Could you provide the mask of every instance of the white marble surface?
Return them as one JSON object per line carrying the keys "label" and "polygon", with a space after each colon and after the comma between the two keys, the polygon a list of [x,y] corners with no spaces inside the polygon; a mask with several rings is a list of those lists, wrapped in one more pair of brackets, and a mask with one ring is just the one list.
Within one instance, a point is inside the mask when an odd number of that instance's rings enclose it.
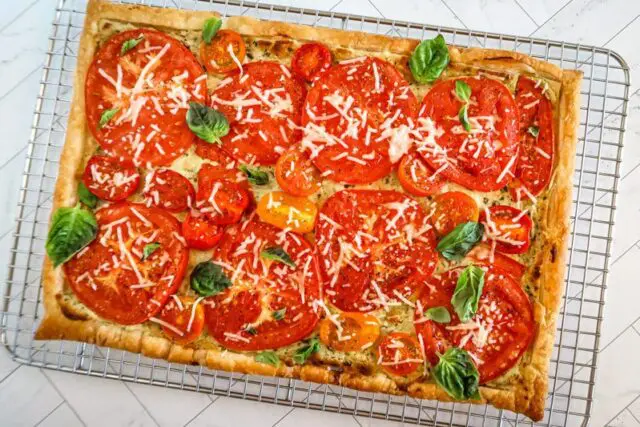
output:
{"label": "white marble surface", "polygon": [[[640,369],[637,361],[640,344],[640,289],[635,268],[640,257],[640,229],[637,225],[640,212],[640,94],[636,93],[640,56],[637,41],[640,37],[640,0],[286,0],[276,2],[345,12],[495,32],[502,32],[607,46],[621,53],[631,68],[632,91],[618,197],[617,224],[612,247],[613,252],[601,342],[591,426],[640,426]],[[393,426],[397,423],[380,422],[343,415],[322,414],[312,411],[246,402],[233,399],[70,375],[18,365],[11,361],[4,349],[0,349],[0,426],[51,426],[101,425],[166,426],[194,425],[213,426],[349,426],[368,425]],[[0,184],[0,277],[5,277],[5,266],[34,106],[56,0],[0,0]]]}

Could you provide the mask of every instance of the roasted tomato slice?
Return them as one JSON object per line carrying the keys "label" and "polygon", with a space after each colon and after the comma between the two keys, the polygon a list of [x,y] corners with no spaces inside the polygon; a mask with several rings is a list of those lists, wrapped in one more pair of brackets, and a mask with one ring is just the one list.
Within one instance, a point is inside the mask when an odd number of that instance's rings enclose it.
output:
{"label": "roasted tomato slice", "polygon": [[319,190],[321,185],[321,179],[319,171],[317,169],[304,153],[296,149],[292,149],[283,154],[276,163],[275,176],[278,183],[285,192],[295,196],[308,196]]}
{"label": "roasted tomato slice", "polygon": [[188,344],[198,339],[202,334],[204,327],[204,310],[199,300],[192,297],[173,295],[169,302],[165,305],[160,314],[160,320],[163,322],[162,327],[164,333],[174,341],[181,344]]}
{"label": "roasted tomato slice", "polygon": [[465,193],[456,191],[450,191],[436,196],[434,200],[435,202],[434,212],[432,216],[432,220],[438,236],[444,236],[452,231],[460,224],[471,221],[478,221],[479,215],[479,209],[475,200]]}
{"label": "roasted tomato slice", "polygon": [[485,226],[485,234],[489,239],[494,241],[496,246],[496,250],[500,252],[514,254],[521,254],[527,252],[530,245],[530,235],[532,226],[532,222],[528,214],[516,208],[503,205],[495,205],[481,213],[480,220]]}
{"label": "roasted tomato slice", "polygon": [[83,182],[88,189],[100,199],[108,201],[118,201],[126,199],[134,193],[139,185],[140,179],[140,175],[135,167],[130,163],[126,161],[122,162],[110,157],[102,155],[95,155],[89,159],[83,174]]}
{"label": "roasted tomato slice", "polygon": [[195,191],[190,181],[185,177],[179,173],[169,169],[162,169],[151,172],[147,177],[147,181],[143,191],[146,203],[149,205],[159,207],[172,212],[181,212],[187,210],[195,200]]}
{"label": "roasted tomato slice", "polygon": [[233,30],[219,30],[212,40],[210,44],[207,44],[203,41],[200,48],[200,55],[208,72],[219,74],[225,73],[239,69],[239,64],[242,64],[246,54],[246,47],[241,35]]}
{"label": "roasted tomato slice", "polygon": [[[323,343],[334,350],[343,352],[354,351],[362,351],[372,346],[377,340],[380,335],[380,324],[376,317],[372,315],[355,312],[350,313],[343,312],[332,320],[326,318],[321,322],[320,329],[320,338]],[[340,324],[340,329],[336,324]]]}
{"label": "roasted tomato slice", "polygon": [[216,246],[222,237],[224,231],[223,227],[214,223],[205,215],[198,212],[193,212],[187,215],[182,225],[182,232],[187,245],[191,248],[199,250],[209,250]]}
{"label": "roasted tomato slice", "polygon": [[378,347],[378,361],[381,368],[392,375],[402,376],[406,376],[415,372],[424,361],[420,345],[416,338],[404,332],[395,332],[383,337]]}
{"label": "roasted tomato slice", "polygon": [[466,256],[478,264],[485,265],[504,272],[517,282],[520,283],[521,280],[526,270],[525,266],[516,260],[506,255],[497,252],[491,253],[491,248],[485,244],[480,244],[473,248]]}
{"label": "roasted tomato slice", "polygon": [[320,43],[307,43],[297,49],[291,61],[291,67],[294,72],[306,81],[310,82],[318,77],[321,73],[325,71],[331,66],[332,60],[332,56],[330,50],[324,45]]}
{"label": "roasted tomato slice", "polygon": [[206,215],[211,222],[222,225],[235,223],[240,220],[244,212],[250,205],[252,198],[251,194],[247,190],[245,186],[223,179],[217,178],[218,168],[204,163],[198,173],[198,185],[195,208],[201,213]]}
{"label": "roasted tomato slice", "polygon": [[428,196],[438,192],[445,182],[415,153],[409,153],[403,157],[398,166],[397,172],[399,181],[402,187],[411,194],[417,196]]}

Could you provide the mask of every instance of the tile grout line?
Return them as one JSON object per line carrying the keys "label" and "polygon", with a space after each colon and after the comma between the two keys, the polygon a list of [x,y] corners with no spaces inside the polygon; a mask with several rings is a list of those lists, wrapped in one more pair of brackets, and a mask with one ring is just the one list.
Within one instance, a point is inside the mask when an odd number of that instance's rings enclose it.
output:
{"label": "tile grout line", "polygon": [[296,408],[294,408],[296,407],[292,408],[285,414],[272,425],[272,427],[277,427],[278,424],[293,412]]}
{"label": "tile grout line", "polygon": [[[27,80],[35,73],[43,69],[43,62],[40,62],[36,68],[31,71],[22,78],[12,87],[0,96],[0,103],[18,87]],[[39,82],[39,86],[41,83],[43,82]]]}
{"label": "tile grout line", "polygon": [[626,409],[634,420],[635,420],[639,423],[640,423],[640,419],[637,417],[635,415],[628,407]]}
{"label": "tile grout line", "polygon": [[[51,385],[58,394],[64,401],[68,403],[64,395],[58,388],[52,380],[42,368],[38,368],[39,370]],[[69,408],[85,427],[87,425],[70,403]]]}
{"label": "tile grout line", "polygon": [[143,409],[151,419],[156,425],[156,426],[160,427],[160,425],[153,415],[151,413],[149,410],[142,402],[129,386],[128,382],[122,381],[121,382],[130,393],[136,401],[140,404]]}
{"label": "tile grout line", "polygon": [[356,423],[356,425],[357,423],[359,427],[364,427],[363,424],[362,425],[356,417],[356,415],[352,415],[352,417]]}
{"label": "tile grout line", "polygon": [[554,13],[546,20],[538,26],[538,28],[529,34],[528,37],[532,37],[537,31],[549,22],[555,17],[563,10],[575,0],[570,0]]}
{"label": "tile grout line", "polygon": [[379,13],[382,18],[387,19],[387,18],[373,2],[372,0],[367,0],[370,5]]}
{"label": "tile grout line", "polygon": [[441,2],[453,15],[462,25],[465,29],[469,30],[469,28],[455,12],[447,3],[446,0],[440,0]]}
{"label": "tile grout line", "polygon": [[35,0],[30,4],[26,7],[17,15],[9,22],[3,26],[0,30],[0,34],[3,32],[20,18],[29,10],[36,4],[41,0]]}
{"label": "tile grout line", "polygon": [[221,396],[217,396],[216,399],[214,399],[201,410],[197,413],[189,420],[184,424],[184,427],[186,427],[190,424],[196,419],[205,411],[215,403],[220,397]]}
{"label": "tile grout line", "polygon": [[537,27],[536,30],[538,29],[540,25],[537,22],[527,11],[519,2],[518,0],[514,0],[514,1],[516,4],[525,14]]}
{"label": "tile grout line", "polygon": [[1,384],[6,380],[10,378],[20,367],[24,366],[26,366],[19,363],[18,362],[18,366],[14,368],[6,375],[2,378],[0,380],[0,384]]}
{"label": "tile grout line", "polygon": [[56,411],[63,405],[68,402],[63,399],[58,405],[47,414],[39,421],[33,426],[36,427],[40,425],[50,416]]}
{"label": "tile grout line", "polygon": [[606,425],[608,425],[616,418],[620,416],[623,412],[628,411],[632,416],[632,417],[640,422],[635,416],[629,409],[629,406],[636,402],[640,397],[640,394],[635,398],[626,406],[622,409],[609,420]]}

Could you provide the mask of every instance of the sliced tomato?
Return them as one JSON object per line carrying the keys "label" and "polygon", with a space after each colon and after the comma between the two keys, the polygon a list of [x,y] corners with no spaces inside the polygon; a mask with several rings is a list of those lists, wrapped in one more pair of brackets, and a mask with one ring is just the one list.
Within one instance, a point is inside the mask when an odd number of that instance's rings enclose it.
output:
{"label": "sliced tomato", "polygon": [[322,43],[307,43],[298,48],[294,54],[291,63],[291,67],[294,72],[306,81],[311,82],[330,67],[332,62],[332,56],[330,50]]}
{"label": "sliced tomato", "polygon": [[206,216],[196,211],[187,215],[182,225],[182,232],[187,245],[191,248],[199,250],[209,250],[216,246],[222,237],[224,229],[222,226],[214,223]]}
{"label": "sliced tomato", "polygon": [[395,332],[383,337],[378,347],[379,363],[383,370],[393,375],[404,376],[414,373],[423,362],[423,357],[419,342],[412,336],[407,333],[401,332]]}
{"label": "sliced tomato", "polygon": [[[132,162],[137,166],[145,167],[167,165],[188,150],[195,138],[186,122],[186,114],[189,108],[188,100],[206,102],[207,94],[206,75],[195,57],[183,43],[160,31],[149,29],[135,29],[115,34],[102,45],[94,57],[85,81],[85,102],[88,127],[98,143],[112,157]],[[133,39],[142,39],[138,44],[122,56],[121,52],[123,44]],[[100,122],[106,110],[117,110],[115,116],[101,126]]]}
{"label": "sliced tomato", "polygon": [[[213,262],[219,262],[227,276],[233,280],[232,286],[216,296],[207,299],[211,302],[205,304],[206,321],[209,334],[223,346],[232,350],[251,351],[277,348],[291,344],[305,338],[314,330],[319,318],[313,307],[313,301],[320,297],[320,275],[317,257],[310,244],[300,235],[283,231],[274,226],[255,220],[228,227],[223,238],[213,254]],[[296,268],[278,262],[266,260],[259,255],[264,248],[279,246],[292,258]],[[277,311],[284,314],[276,318],[273,313]]]}
{"label": "sliced tomato", "polygon": [[335,323],[326,318],[320,323],[320,340],[326,345],[334,350],[343,352],[356,351],[362,351],[371,346],[375,343],[380,335],[380,324],[376,317],[370,314],[356,313],[342,313],[336,317],[336,321],[340,326],[341,330],[339,331]]}
{"label": "sliced tomato", "polygon": [[135,167],[126,161],[122,162],[108,156],[100,155],[94,155],[88,161],[83,174],[83,182],[88,189],[100,199],[110,201],[118,201],[126,199],[136,191],[139,185],[140,179],[140,175]]}
{"label": "sliced tomato", "polygon": [[465,193],[456,191],[451,191],[437,195],[434,200],[435,204],[434,211],[432,219],[436,232],[439,236],[444,236],[452,231],[460,224],[471,221],[478,221],[479,215],[479,209],[475,200]]}
{"label": "sliced tomato", "polygon": [[[518,155],[518,110],[514,99],[506,86],[495,80],[484,77],[465,77],[465,78],[445,80],[435,84],[424,98],[418,119],[419,131],[423,136],[417,140],[418,151],[434,170],[444,167],[441,173],[443,177],[472,190],[483,191],[493,191],[504,187],[510,182],[515,171],[514,165]],[[458,116],[463,104],[457,97],[455,91],[456,80],[464,82],[472,89],[467,113],[471,130],[466,131]]]}
{"label": "sliced tomato", "polygon": [[242,64],[246,54],[246,47],[241,35],[233,30],[225,30],[219,30],[209,44],[202,42],[200,49],[200,55],[208,72],[217,74],[226,73],[239,69],[238,63]]}
{"label": "sliced tomato", "polygon": [[172,212],[181,212],[187,210],[195,200],[195,191],[190,181],[185,177],[179,173],[169,169],[153,170],[147,177],[147,182],[143,190],[143,194],[148,205],[159,207]]}
{"label": "sliced tomato", "polygon": [[425,212],[416,201],[396,191],[344,190],[333,194],[323,205],[316,228],[316,248],[323,258],[324,286],[325,292],[332,304],[344,311],[367,312],[386,307],[389,300],[400,301],[409,298],[422,286],[424,279],[434,271],[437,262],[435,235]]}
{"label": "sliced tomato", "polygon": [[[178,220],[172,215],[159,208],[149,208],[141,204],[132,204],[124,202],[100,209],[95,213],[99,228],[96,239],[64,265],[63,269],[70,287],[81,302],[100,317],[121,324],[136,324],[144,322],[159,312],[170,295],[176,292],[182,281],[188,263],[189,251],[183,244]],[[159,247],[144,259],[144,247],[150,243],[159,243]]]}
{"label": "sliced tomato", "polygon": [[228,78],[227,82],[218,86],[211,96],[212,106],[226,116],[230,125],[230,132],[222,138],[222,149],[230,156],[245,164],[273,165],[285,150],[299,141],[302,132],[299,130],[301,109],[306,95],[306,86],[301,80],[292,75],[287,67],[276,62],[259,61],[246,64],[243,68],[243,74],[235,73]]}
{"label": "sliced tomato", "polygon": [[198,188],[196,194],[196,202],[195,207],[202,213],[206,215],[211,222],[222,225],[235,223],[240,220],[244,212],[249,206],[253,197],[244,186],[224,179],[219,179],[215,172],[219,169],[204,163],[198,173]]}
{"label": "sliced tomato", "polygon": [[423,287],[419,300],[424,310],[440,306],[447,307],[452,319],[450,323],[438,323],[427,319],[420,313],[416,312],[415,325],[417,333],[422,336],[427,358],[433,366],[439,361],[438,355],[444,354],[449,347],[458,347],[467,350],[476,363],[480,376],[480,382],[485,383],[500,376],[514,366],[529,346],[536,331],[532,307],[528,297],[515,281],[501,272],[489,270],[485,275],[484,287],[479,300],[477,313],[471,321],[462,326],[450,302],[456,287],[459,274],[464,269],[458,268],[444,273],[439,280],[433,277],[428,280],[428,286]]}
{"label": "sliced tomato", "polygon": [[428,196],[438,192],[445,182],[437,175],[435,175],[433,170],[415,153],[407,153],[402,159],[398,166],[397,172],[399,181],[402,187],[411,194],[417,196]]}
{"label": "sliced tomato", "polygon": [[277,182],[284,191],[295,196],[308,196],[319,190],[321,185],[321,178],[319,172],[306,155],[297,149],[292,149],[283,154],[278,160],[276,164],[275,175]]}
{"label": "sliced tomato", "polygon": [[266,193],[258,202],[257,213],[261,220],[282,229],[287,229],[301,233],[305,233],[313,231],[314,226],[318,212],[317,206],[311,201],[305,198],[295,197],[279,191]]}
{"label": "sliced tomato", "polygon": [[517,83],[515,100],[518,106],[519,116],[519,127],[520,149],[518,160],[515,167],[515,178],[510,186],[510,191],[513,198],[518,201],[527,198],[527,193],[534,196],[538,195],[548,186],[551,176],[553,166],[555,146],[554,132],[553,109],[551,102],[544,93],[545,85],[526,77],[520,76]]}
{"label": "sliced tomato", "polygon": [[161,325],[163,332],[174,341],[180,344],[188,344],[198,339],[201,335],[204,329],[204,310],[201,304],[197,303],[195,298],[191,297],[173,295],[169,302],[165,305],[160,314],[160,320],[172,326]]}
{"label": "sliced tomato", "polygon": [[516,260],[506,255],[494,251],[493,257],[490,248],[487,244],[480,244],[473,248],[467,255],[468,258],[479,264],[488,266],[501,271],[508,275],[517,282],[520,283],[526,270],[525,266]]}
{"label": "sliced tomato", "polygon": [[[311,159],[322,173],[326,173],[331,180],[353,184],[359,184],[372,182],[389,174],[394,165],[409,148],[409,125],[415,121],[418,103],[408,84],[393,64],[377,58],[363,57],[338,64],[323,73],[309,91],[302,114],[302,123],[305,128],[306,137],[311,143],[303,146],[308,150]],[[394,144],[390,147],[392,139]]]}
{"label": "sliced tomato", "polygon": [[496,250],[500,252],[514,254],[521,254],[526,252],[530,245],[530,235],[532,226],[532,222],[529,216],[518,209],[510,206],[502,205],[497,205],[491,207],[483,212],[480,217],[480,221],[485,225],[485,235],[491,240],[495,240]]}

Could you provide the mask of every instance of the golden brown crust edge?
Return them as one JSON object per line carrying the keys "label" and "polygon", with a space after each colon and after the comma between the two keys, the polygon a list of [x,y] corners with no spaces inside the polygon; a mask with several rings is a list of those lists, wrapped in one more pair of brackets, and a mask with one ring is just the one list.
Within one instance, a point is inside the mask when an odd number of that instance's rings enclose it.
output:
{"label": "golden brown crust edge", "polygon": [[[451,62],[468,65],[526,72],[561,82],[558,134],[556,152],[555,191],[551,193],[544,232],[544,242],[556,248],[554,258],[543,264],[541,297],[538,311],[539,331],[533,345],[531,364],[526,366],[524,376],[527,384],[513,387],[511,391],[481,386],[482,403],[522,413],[536,420],[542,418],[547,387],[547,371],[555,334],[555,322],[563,289],[564,263],[568,233],[568,210],[571,204],[572,178],[576,139],[576,127],[579,115],[579,89],[581,76],[579,72],[562,70],[556,66],[516,52],[477,48],[450,47]],[[213,369],[263,375],[274,375],[321,383],[338,384],[366,391],[404,394],[395,381],[383,375],[340,374],[320,366],[273,367],[256,362],[250,356],[234,353],[223,353],[217,350],[196,350],[177,345],[165,338],[146,334],[143,328],[125,327],[96,320],[73,320],[64,315],[56,296],[64,288],[61,269],[53,269],[49,261],[45,260],[43,274],[45,316],[36,333],[36,339],[63,339],[81,341],[125,350],[180,363],[203,365]],[[81,42],[74,85],[74,94],[65,144],[60,161],[60,168],[54,196],[53,208],[75,205],[77,179],[88,134],[84,112],[84,78],[95,51],[98,34],[97,21],[103,18],[122,20],[142,25],[183,29],[200,29],[204,21],[215,14],[208,12],[191,12],[126,5],[114,5],[101,0],[90,0]],[[236,17],[225,20],[225,26],[249,35],[262,36],[276,35],[305,40],[321,40],[330,45],[348,46],[353,49],[408,55],[417,44],[417,40],[397,39],[383,36],[281,23],[260,21],[246,17]],[[418,398],[451,401],[447,394],[433,384],[412,384],[405,393]]]}

